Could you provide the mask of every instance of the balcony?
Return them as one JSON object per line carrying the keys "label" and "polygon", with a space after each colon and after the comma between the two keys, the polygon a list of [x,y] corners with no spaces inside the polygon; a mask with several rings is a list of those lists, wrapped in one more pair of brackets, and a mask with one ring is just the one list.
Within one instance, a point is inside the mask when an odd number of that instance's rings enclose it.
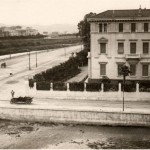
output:
{"label": "balcony", "polygon": [[126,54],[125,57],[127,60],[130,59],[139,59],[140,61],[141,57],[141,54]]}
{"label": "balcony", "polygon": [[141,58],[141,54],[126,54],[125,57],[128,62],[128,63],[132,63],[137,64],[140,60]]}

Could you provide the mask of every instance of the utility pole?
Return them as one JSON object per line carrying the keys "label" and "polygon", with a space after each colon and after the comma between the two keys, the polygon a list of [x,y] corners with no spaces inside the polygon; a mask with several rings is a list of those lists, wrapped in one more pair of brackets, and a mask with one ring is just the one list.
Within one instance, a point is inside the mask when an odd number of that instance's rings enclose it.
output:
{"label": "utility pole", "polygon": [[29,53],[29,70],[31,70],[30,61],[30,50]]}
{"label": "utility pole", "polygon": [[37,67],[37,50],[36,52],[36,69]]}

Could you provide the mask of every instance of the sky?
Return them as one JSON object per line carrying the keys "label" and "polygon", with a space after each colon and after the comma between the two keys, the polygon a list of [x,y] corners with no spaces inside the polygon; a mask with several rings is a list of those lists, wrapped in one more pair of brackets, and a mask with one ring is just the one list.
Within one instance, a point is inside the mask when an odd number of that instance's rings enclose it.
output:
{"label": "sky", "polygon": [[125,9],[137,9],[140,7],[150,9],[150,0],[0,0],[0,23],[2,23],[8,25],[42,25],[63,24],[72,24],[76,25],[83,19],[84,15],[91,12],[95,13],[99,13],[106,10]]}

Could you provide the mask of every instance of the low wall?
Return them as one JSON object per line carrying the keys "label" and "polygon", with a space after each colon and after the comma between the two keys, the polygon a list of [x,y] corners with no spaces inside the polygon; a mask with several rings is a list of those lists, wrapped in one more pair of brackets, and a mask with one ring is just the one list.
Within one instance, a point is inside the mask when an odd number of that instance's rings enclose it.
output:
{"label": "low wall", "polygon": [[104,125],[111,125],[130,126],[150,126],[150,114],[139,114],[135,113],[111,112],[102,112],[94,111],[66,110],[39,109],[19,108],[5,108],[1,107],[0,110],[0,118],[3,119],[7,119],[24,121],[41,122],[53,122],[70,123],[85,124]]}
{"label": "low wall", "polygon": [[[122,101],[123,93],[121,92],[88,92],[84,91],[86,92],[64,91],[39,91],[32,89],[30,89],[27,95],[37,98],[55,99],[75,99],[80,100],[78,99],[87,100],[103,100],[118,101]],[[124,95],[126,101],[150,101],[150,92],[125,92]]]}
{"label": "low wall", "polygon": [[[121,84],[119,84],[119,90],[117,91],[104,92],[103,88],[103,84],[102,86],[102,90],[98,92],[89,92],[85,90],[83,91],[68,91],[69,87],[67,85],[67,91],[55,91],[52,89],[48,91],[40,90],[36,90],[36,84],[35,82],[34,88],[29,88],[29,83],[27,82],[29,81],[25,82],[26,88],[26,95],[31,96],[37,98],[57,99],[75,99],[80,100],[78,99],[87,100],[103,100],[122,101],[123,96],[123,92],[121,90]],[[126,101],[150,101],[150,92],[139,92],[139,84],[137,84],[136,87],[136,92],[124,92],[124,96]]]}

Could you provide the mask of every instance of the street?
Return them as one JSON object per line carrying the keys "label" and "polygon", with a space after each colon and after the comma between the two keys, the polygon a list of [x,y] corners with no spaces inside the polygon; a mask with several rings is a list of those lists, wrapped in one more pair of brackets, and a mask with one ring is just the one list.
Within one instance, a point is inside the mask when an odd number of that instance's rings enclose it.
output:
{"label": "street", "polygon": [[[31,77],[36,74],[46,70],[60,64],[60,63],[65,61],[68,60],[71,55],[72,52],[77,52],[81,50],[81,45],[77,46],[75,46],[63,48],[56,49],[44,51],[45,52],[38,52],[37,55],[37,68],[36,65],[36,53],[30,54],[30,64],[29,61],[29,54],[17,57],[14,57],[10,59],[6,59],[5,61],[7,65],[7,67],[5,68],[1,68],[0,71],[0,100],[4,100],[6,95],[10,94],[10,92],[12,89],[17,93],[15,94],[19,93],[23,95],[25,95],[24,83],[25,77],[26,79],[30,77]],[[31,69],[30,71],[29,69],[29,64]],[[0,61],[3,62],[3,60]],[[9,74],[12,73],[12,75]]]}

